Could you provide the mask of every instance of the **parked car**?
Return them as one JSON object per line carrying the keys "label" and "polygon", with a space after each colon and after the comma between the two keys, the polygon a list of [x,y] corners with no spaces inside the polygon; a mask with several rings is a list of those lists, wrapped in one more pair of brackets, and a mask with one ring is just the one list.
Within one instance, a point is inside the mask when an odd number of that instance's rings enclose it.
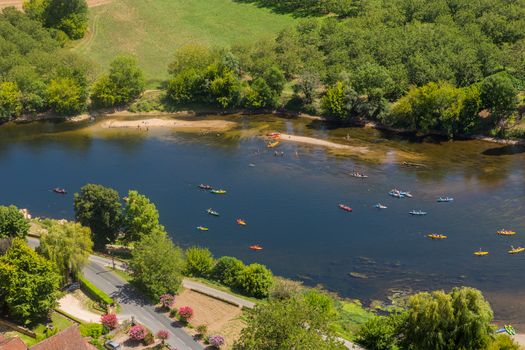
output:
{"label": "parked car", "polygon": [[108,340],[104,345],[106,349],[113,350],[119,350],[121,349],[121,345],[118,343],[114,341],[110,340]]}

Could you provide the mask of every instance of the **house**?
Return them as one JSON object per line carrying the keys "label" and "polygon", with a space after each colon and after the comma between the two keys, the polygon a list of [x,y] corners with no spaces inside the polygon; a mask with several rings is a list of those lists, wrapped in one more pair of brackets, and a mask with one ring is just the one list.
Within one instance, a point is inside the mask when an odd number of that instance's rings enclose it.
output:
{"label": "house", "polygon": [[82,337],[79,331],[78,326],[74,325],[56,334],[29,348],[18,338],[4,339],[4,342],[0,337],[0,350],[98,350],[94,346],[88,343],[86,339]]}

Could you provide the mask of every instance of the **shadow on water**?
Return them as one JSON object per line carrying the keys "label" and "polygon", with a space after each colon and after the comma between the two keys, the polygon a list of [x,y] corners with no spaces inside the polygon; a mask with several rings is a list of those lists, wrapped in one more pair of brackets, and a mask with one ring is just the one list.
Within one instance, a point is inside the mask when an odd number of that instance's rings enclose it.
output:
{"label": "shadow on water", "polygon": [[482,154],[488,156],[495,156],[514,155],[524,153],[525,153],[525,146],[521,145],[508,145],[503,147],[491,148],[483,151]]}

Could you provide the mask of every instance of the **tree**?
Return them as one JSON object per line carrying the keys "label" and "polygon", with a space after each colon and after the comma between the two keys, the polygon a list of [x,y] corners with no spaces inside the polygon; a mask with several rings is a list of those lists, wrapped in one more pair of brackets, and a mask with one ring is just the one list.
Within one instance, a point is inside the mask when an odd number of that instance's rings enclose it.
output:
{"label": "tree", "polygon": [[248,315],[247,324],[241,333],[240,337],[234,345],[234,350],[278,350],[301,349],[311,349],[328,350],[345,349],[344,345],[337,340],[329,325],[331,320],[329,316],[318,309],[314,308],[302,296],[297,296],[290,299],[282,300],[271,300],[267,303],[257,305],[252,313]]}
{"label": "tree", "polygon": [[48,27],[60,30],[66,33],[70,39],[81,39],[84,35],[87,29],[88,17],[88,9],[86,0],[44,0],[42,17],[44,25]]}
{"label": "tree", "polygon": [[23,9],[26,14],[31,18],[38,21],[43,21],[43,16],[45,8],[44,4],[45,0],[27,0],[23,2]]}
{"label": "tree", "polygon": [[14,237],[25,238],[29,230],[30,226],[28,221],[16,206],[11,205],[7,207],[5,206],[0,206],[0,238],[9,237]]}
{"label": "tree", "polygon": [[99,185],[93,184],[87,184],[81,188],[80,194],[75,193],[74,198],[75,219],[82,225],[91,228],[95,250],[100,250],[104,249],[105,245],[115,240],[121,226],[121,222],[122,210],[119,195],[116,190]]}
{"label": "tree", "polygon": [[301,74],[298,82],[295,86],[296,92],[303,94],[303,101],[305,105],[309,105],[313,102],[316,95],[316,91],[320,84],[319,76],[317,73],[310,71],[306,71]]}
{"label": "tree", "polygon": [[264,79],[259,77],[250,85],[248,92],[246,96],[246,105],[249,107],[254,108],[275,107],[277,104],[278,95],[268,85]]}
{"label": "tree", "polygon": [[133,190],[128,192],[123,218],[123,225],[125,232],[125,240],[128,242],[135,242],[140,240],[143,236],[147,235],[164,230],[163,226],[159,224],[159,214],[156,208],[155,204],[151,203],[149,199],[145,196],[140,194],[136,191]]}
{"label": "tree", "polygon": [[116,105],[115,87],[113,83],[108,75],[103,75],[98,78],[96,82],[93,84],[92,89],[91,97],[93,104],[99,107],[110,107]]}
{"label": "tree", "polygon": [[286,81],[284,74],[281,69],[275,66],[272,66],[264,72],[263,76],[264,80],[270,88],[274,91],[277,96],[280,96],[284,88]]}
{"label": "tree", "polygon": [[254,263],[245,267],[245,268],[238,276],[238,287],[245,293],[250,296],[258,298],[263,298],[268,296],[271,287],[273,282],[273,276],[271,271],[263,265]]}
{"label": "tree", "polygon": [[28,246],[24,239],[20,238],[15,238],[5,255],[0,256],[0,304],[4,310],[7,310],[10,316],[20,320],[27,324],[33,320],[46,315],[50,310],[56,306],[56,301],[59,295],[59,284],[60,276],[56,273],[53,263],[38,254]]}
{"label": "tree", "polygon": [[326,92],[321,101],[322,108],[325,115],[330,116],[336,117],[342,119],[346,119],[348,116],[348,112],[346,108],[347,101],[346,100],[345,87],[342,82],[338,82],[333,86],[328,88]]}
{"label": "tree", "polygon": [[80,113],[84,111],[87,105],[87,95],[88,97],[87,88],[83,82],[79,82],[76,78],[65,76],[67,77],[59,77],[52,80],[51,81],[46,91],[48,103],[53,111],[61,115],[72,115]]}
{"label": "tree", "polygon": [[62,282],[66,283],[71,275],[76,276],[80,274],[83,267],[87,262],[89,256],[92,251],[93,243],[91,239],[91,232],[89,228],[84,227],[77,223],[66,222],[66,223],[53,222],[46,232],[41,236],[38,251],[56,265],[62,277]]}
{"label": "tree", "polygon": [[214,263],[213,255],[207,248],[191,247],[186,252],[186,266],[185,270],[188,275],[196,277],[208,277],[212,270]]}
{"label": "tree", "polygon": [[168,65],[168,72],[172,75],[176,75],[184,70],[193,69],[197,71],[203,70],[214,63],[217,63],[217,54],[207,47],[199,44],[188,44],[177,49],[174,55],[173,61]]}
{"label": "tree", "polygon": [[134,341],[139,341],[143,340],[146,336],[148,332],[146,328],[143,326],[138,324],[131,327],[128,333],[131,339],[136,340]]}
{"label": "tree", "polygon": [[196,102],[202,98],[204,93],[204,74],[192,68],[181,71],[168,81],[167,90],[167,95],[175,104],[191,102]]}
{"label": "tree", "polygon": [[394,313],[387,316],[377,316],[372,318],[362,325],[356,337],[357,343],[368,349],[385,350],[399,350],[401,327],[403,325],[405,314]]}
{"label": "tree", "polygon": [[517,103],[517,90],[511,78],[508,74],[503,72],[504,73],[498,73],[485,78],[481,83],[480,91],[482,103],[484,108],[490,108],[495,118],[496,124],[502,121],[515,110]]}
{"label": "tree", "polygon": [[111,330],[115,329],[118,325],[118,319],[116,314],[110,313],[112,314],[106,314],[101,316],[101,320],[100,320],[102,325],[109,330]]}
{"label": "tree", "polygon": [[493,314],[489,304],[483,297],[480,291],[467,287],[454,288],[450,294],[439,291],[428,293],[418,293],[410,298],[406,321],[403,330],[403,343],[410,348],[423,350],[428,349],[484,349],[490,341],[492,332],[490,324],[493,318]]}
{"label": "tree", "polygon": [[212,270],[211,275],[213,279],[219,282],[231,287],[235,287],[238,280],[239,274],[244,270],[245,266],[243,262],[236,258],[228,256],[224,256],[219,258],[216,263]]}
{"label": "tree", "polygon": [[211,66],[208,68],[207,79],[209,83],[209,88],[208,92],[209,96],[213,102],[218,104],[223,108],[233,107],[237,106],[240,100],[240,93],[241,85],[239,79],[235,73],[226,67],[218,65],[220,66]]}
{"label": "tree", "polygon": [[22,95],[16,83],[12,82],[2,82],[0,85],[0,121],[5,121],[17,116],[21,113],[22,109],[22,105],[21,100]]}
{"label": "tree", "polygon": [[134,283],[146,293],[150,297],[154,300],[159,300],[160,296],[167,293],[174,294],[178,291],[182,281],[182,272],[185,265],[183,252],[179,247],[175,246],[165,233],[144,236],[136,245],[132,253],[132,257],[130,263]]}

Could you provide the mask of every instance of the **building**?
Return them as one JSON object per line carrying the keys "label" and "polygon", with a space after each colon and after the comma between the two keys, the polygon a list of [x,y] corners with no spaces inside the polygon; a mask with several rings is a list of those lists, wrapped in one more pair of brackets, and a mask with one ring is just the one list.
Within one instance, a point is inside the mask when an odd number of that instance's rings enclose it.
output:
{"label": "building", "polygon": [[0,336],[0,350],[98,350],[93,345],[89,344],[87,340],[81,336],[78,326],[74,325],[56,334],[29,348],[18,338],[14,338],[6,339]]}

